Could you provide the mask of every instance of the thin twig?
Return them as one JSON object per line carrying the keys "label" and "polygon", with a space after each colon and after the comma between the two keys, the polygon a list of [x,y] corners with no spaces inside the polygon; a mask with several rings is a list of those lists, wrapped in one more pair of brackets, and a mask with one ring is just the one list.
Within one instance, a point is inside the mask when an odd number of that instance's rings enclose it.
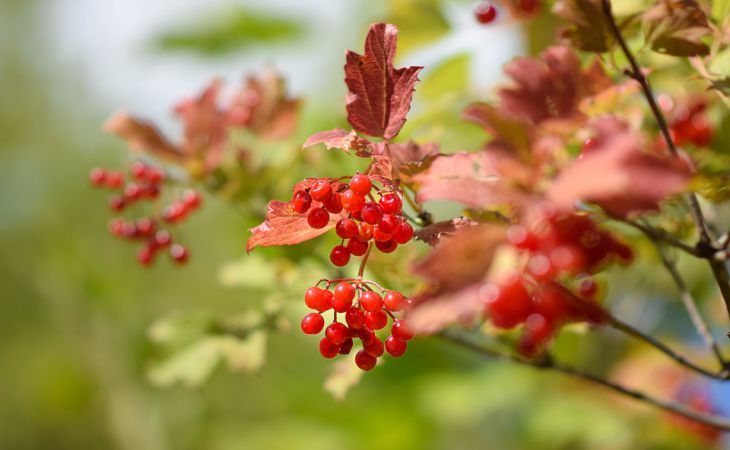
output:
{"label": "thin twig", "polygon": [[680,297],[689,316],[695,328],[705,342],[708,348],[712,350],[721,366],[721,370],[726,370],[727,366],[722,353],[717,343],[714,339],[698,308],[685,282],[674,263],[670,260],[661,246],[656,245],[657,250],[665,267],[672,277],[680,293]]}
{"label": "thin twig", "polygon": [[704,256],[697,247],[691,246],[677,239],[673,236],[663,230],[635,221],[628,219],[623,219],[623,222],[637,229],[647,236],[651,241],[662,241],[691,255],[701,258]]}
{"label": "thin twig", "polygon": [[718,373],[708,370],[689,361],[683,356],[679,354],[662,342],[625,322],[615,317],[610,316],[610,326],[650,345],[681,365],[695,372],[710,378],[721,380],[726,380],[730,379],[730,373],[724,370]]}
{"label": "thin twig", "polygon": [[645,393],[625,387],[619,384],[592,374],[585,372],[580,369],[557,362],[548,356],[535,360],[524,359],[511,354],[499,352],[480,345],[461,333],[457,333],[452,330],[445,330],[438,335],[448,341],[479,354],[490,358],[508,361],[540,369],[549,369],[597,384],[620,394],[667,411],[677,414],[697,422],[714,427],[721,430],[730,431],[730,421],[720,417],[692,410],[679,403],[653,397]]}
{"label": "thin twig", "polygon": [[[631,67],[629,75],[638,82],[654,116],[671,155],[677,157],[679,153],[671,136],[666,119],[659,108],[648,80],[644,75],[634,56],[630,50],[614,18],[610,0],[602,0],[603,10],[613,34],[619,44]],[[700,238],[700,242],[706,245],[712,245],[712,238],[709,232],[708,226],[703,214],[697,196],[691,191],[687,197],[694,223]],[[730,314],[730,280],[728,274],[727,267],[724,262],[709,257],[708,261],[721,293],[729,316]]]}

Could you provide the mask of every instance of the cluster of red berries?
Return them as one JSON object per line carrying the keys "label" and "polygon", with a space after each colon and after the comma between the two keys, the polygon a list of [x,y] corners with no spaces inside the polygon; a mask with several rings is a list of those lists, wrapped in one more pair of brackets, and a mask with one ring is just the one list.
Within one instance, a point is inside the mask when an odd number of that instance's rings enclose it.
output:
{"label": "cluster of red berries", "polygon": [[[291,201],[292,208],[296,213],[306,214],[309,226],[316,229],[325,228],[329,223],[331,214],[341,214],[344,210],[347,216],[342,218],[336,223],[335,231],[343,241],[333,248],[330,254],[330,261],[336,266],[344,266],[349,262],[351,255],[362,256],[367,253],[370,241],[374,241],[375,247],[383,253],[391,253],[401,244],[409,243],[415,232],[402,214],[402,200],[397,190],[375,187],[368,175],[358,174],[351,177],[349,184],[326,178],[314,180],[307,188],[295,192]],[[377,202],[372,193],[373,189],[379,197]]]}
{"label": "cluster of red berries", "polygon": [[[486,304],[485,314],[497,328],[509,329],[524,323],[523,333],[518,348],[524,355],[533,356],[540,352],[558,329],[566,323],[576,322],[603,323],[606,318],[605,312],[595,300],[598,290],[597,285],[588,275],[601,269],[604,265],[614,261],[627,263],[633,260],[633,252],[631,248],[615,239],[610,233],[602,229],[587,215],[577,213],[562,216],[550,215],[537,223],[529,229],[522,225],[513,225],[507,231],[507,240],[523,255],[523,272],[513,274],[497,283],[485,285],[480,292],[480,297]],[[573,290],[567,288],[563,281],[577,284]]]}
{"label": "cluster of red berries", "polygon": [[[179,223],[200,206],[202,201],[201,194],[191,189],[187,189],[181,193],[180,197],[166,205],[158,212],[160,208],[153,208],[155,213],[130,220],[120,217],[113,218],[109,224],[109,232],[116,237],[144,243],[137,253],[137,260],[143,266],[149,266],[154,260],[157,253],[163,250],[167,250],[172,260],[180,264],[186,263],[189,257],[188,249],[179,243],[175,242],[170,230],[164,228],[162,224],[173,225]],[[109,197],[109,207],[113,212],[122,213],[145,201],[155,202],[159,199],[165,180],[165,174],[161,169],[150,166],[141,161],[136,161],[129,167],[130,180],[120,171],[111,171],[100,168],[91,169],[89,177],[91,184],[96,187],[109,189],[116,192]]]}
{"label": "cluster of red berries", "polygon": [[713,137],[713,129],[711,124],[705,113],[707,105],[705,102],[698,101],[685,106],[680,106],[675,113],[670,122],[670,134],[676,145],[681,146],[689,144],[699,147],[706,147],[711,144]]}
{"label": "cluster of red berries", "polygon": [[[333,358],[339,354],[350,354],[356,338],[362,342],[362,349],[356,354],[355,361],[358,367],[367,372],[377,364],[377,358],[383,355],[385,351],[396,358],[402,356],[407,349],[407,343],[414,335],[403,320],[397,320],[393,313],[401,311],[409,301],[400,293],[395,291],[386,291],[373,282],[363,281],[358,278],[326,281],[326,288],[310,287],[304,295],[307,307],[316,311],[305,315],[301,322],[301,329],[306,334],[318,334],[325,329],[325,335],[319,342],[319,351],[324,358]],[[393,320],[389,336],[383,342],[375,332],[383,329],[387,326],[389,317]],[[334,321],[325,328],[325,321],[321,314],[331,309],[334,311]],[[344,314],[344,321],[338,321],[338,314]],[[373,288],[380,290],[383,295],[376,292]],[[337,283],[332,291],[328,288]]]}

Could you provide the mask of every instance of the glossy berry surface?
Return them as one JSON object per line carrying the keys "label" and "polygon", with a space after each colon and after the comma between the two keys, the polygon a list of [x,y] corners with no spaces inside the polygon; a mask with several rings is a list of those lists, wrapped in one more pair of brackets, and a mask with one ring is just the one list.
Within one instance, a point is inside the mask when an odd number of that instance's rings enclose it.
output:
{"label": "glossy berry surface", "polygon": [[488,24],[493,23],[497,16],[497,11],[493,4],[489,1],[481,0],[475,3],[473,7],[473,12],[476,19],[479,23],[484,24]]}
{"label": "glossy berry surface", "polygon": [[317,334],[321,332],[324,326],[324,318],[319,314],[315,313],[312,313],[305,315],[301,322],[301,327],[302,331],[306,334]]}

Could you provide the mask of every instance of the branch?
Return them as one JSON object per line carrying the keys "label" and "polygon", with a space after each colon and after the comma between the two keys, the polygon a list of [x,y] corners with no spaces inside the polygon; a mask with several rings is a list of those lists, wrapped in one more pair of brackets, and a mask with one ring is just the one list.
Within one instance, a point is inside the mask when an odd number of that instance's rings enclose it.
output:
{"label": "branch", "polygon": [[698,333],[703,339],[708,347],[712,350],[721,366],[721,370],[727,370],[728,366],[720,349],[709,330],[707,325],[702,317],[690,292],[685,282],[674,263],[670,260],[662,248],[658,245],[655,245],[665,267],[672,277],[679,290],[680,296],[686,310]]}
{"label": "branch", "polygon": [[[665,118],[657,104],[648,80],[644,75],[641,69],[623,37],[613,15],[610,0],[602,0],[603,11],[614,36],[619,44],[631,67],[629,75],[638,82],[656,120],[662,135],[672,156],[677,157],[678,151],[672,138]],[[712,245],[712,239],[709,233],[708,226],[703,214],[697,196],[691,191],[687,196],[693,220],[702,244]],[[725,263],[714,259],[708,259],[713,274],[717,282],[727,310],[730,316],[730,281]]]}
{"label": "branch", "polygon": [[698,247],[689,245],[677,239],[665,231],[639,222],[628,219],[622,219],[623,222],[637,229],[647,236],[651,240],[655,242],[660,241],[668,244],[698,258],[705,258],[706,256]]}
{"label": "branch", "polygon": [[730,372],[723,370],[718,373],[713,372],[691,362],[660,341],[623,321],[613,316],[609,316],[609,325],[616,329],[621,331],[635,338],[644,342],[660,351],[679,364],[695,372],[703,375],[707,377],[719,380],[726,380],[730,379]]}
{"label": "branch", "polygon": [[587,373],[577,368],[553,361],[548,355],[536,360],[523,359],[514,355],[500,352],[484,347],[463,335],[452,330],[445,330],[438,335],[444,339],[476,353],[490,358],[512,362],[540,369],[551,369],[561,373],[585,380],[602,386],[620,394],[673,413],[703,424],[714,427],[720,430],[730,431],[730,421],[721,417],[692,410],[679,403],[653,397],[643,392],[634,390],[592,374]]}

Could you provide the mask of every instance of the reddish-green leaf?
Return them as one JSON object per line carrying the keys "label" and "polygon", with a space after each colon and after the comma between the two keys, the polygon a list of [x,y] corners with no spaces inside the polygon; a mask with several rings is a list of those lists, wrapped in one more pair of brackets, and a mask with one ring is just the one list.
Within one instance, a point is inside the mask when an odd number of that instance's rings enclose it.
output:
{"label": "reddish-green leaf", "polygon": [[599,52],[606,52],[610,49],[614,39],[609,23],[603,9],[601,0],[559,0],[553,7],[553,12],[567,20],[570,25],[561,31],[561,35],[566,38],[577,48],[584,51]]}
{"label": "reddish-green leaf", "polygon": [[646,41],[651,43],[651,47],[656,51],[676,56],[688,56],[705,55],[709,53],[709,47],[700,40],[711,32],[706,16],[696,0],[657,0],[653,6],[644,12],[643,21],[644,32]]}

